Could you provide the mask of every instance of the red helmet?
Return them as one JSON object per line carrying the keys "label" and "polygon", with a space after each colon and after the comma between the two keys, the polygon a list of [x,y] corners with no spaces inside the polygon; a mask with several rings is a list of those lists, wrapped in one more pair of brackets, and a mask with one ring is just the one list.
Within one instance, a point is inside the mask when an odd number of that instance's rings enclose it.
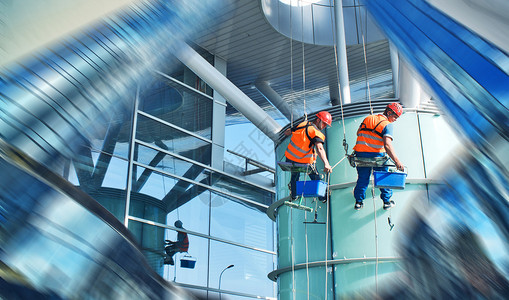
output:
{"label": "red helmet", "polygon": [[329,126],[331,126],[332,118],[330,113],[326,111],[322,111],[316,114],[316,116],[326,124]]}
{"label": "red helmet", "polygon": [[392,110],[399,118],[403,112],[403,108],[402,107],[399,103],[395,102],[388,104],[386,108],[388,108]]}

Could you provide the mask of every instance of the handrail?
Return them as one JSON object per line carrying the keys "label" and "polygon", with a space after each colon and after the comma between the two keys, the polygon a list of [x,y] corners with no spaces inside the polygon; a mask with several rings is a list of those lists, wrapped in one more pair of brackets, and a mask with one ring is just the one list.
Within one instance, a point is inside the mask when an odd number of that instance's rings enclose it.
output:
{"label": "handrail", "polygon": [[[275,168],[273,168],[264,164],[253,159],[235,152],[231,150],[227,149],[227,152],[231,153],[235,155],[245,159],[246,163],[245,164],[245,170],[244,175],[249,175],[265,171],[275,174],[276,173]],[[248,164],[250,164],[259,168],[259,169],[252,170],[248,170]]]}

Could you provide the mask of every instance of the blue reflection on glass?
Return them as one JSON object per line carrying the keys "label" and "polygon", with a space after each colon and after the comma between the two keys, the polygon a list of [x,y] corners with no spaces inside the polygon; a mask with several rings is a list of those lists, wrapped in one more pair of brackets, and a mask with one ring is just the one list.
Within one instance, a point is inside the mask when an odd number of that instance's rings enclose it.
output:
{"label": "blue reflection on glass", "polygon": [[414,66],[432,88],[449,115],[456,121],[455,128],[463,137],[467,149],[448,169],[444,177],[446,185],[430,191],[429,204],[422,206],[425,211],[418,211],[403,239],[401,253],[409,259],[405,264],[408,277],[395,292],[388,292],[387,298],[398,296],[429,298],[476,298],[503,299],[509,292],[509,242],[509,174],[507,165],[501,161],[509,139],[509,84],[508,67],[509,57],[506,51],[497,48],[426,2],[418,0],[366,1],[368,9],[400,51]]}

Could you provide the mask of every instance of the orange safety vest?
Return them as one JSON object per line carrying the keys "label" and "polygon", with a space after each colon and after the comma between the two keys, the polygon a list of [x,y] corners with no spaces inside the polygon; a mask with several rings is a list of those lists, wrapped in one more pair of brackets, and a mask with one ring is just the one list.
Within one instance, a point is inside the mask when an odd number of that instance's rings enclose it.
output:
{"label": "orange safety vest", "polygon": [[370,152],[381,153],[385,152],[385,150],[382,132],[386,126],[390,123],[386,116],[380,114],[378,115],[371,115],[365,118],[361,124],[358,131],[356,144],[353,149],[357,152]]}
{"label": "orange safety vest", "polygon": [[290,142],[287,148],[285,153],[285,157],[292,161],[300,163],[311,164],[316,161],[316,155],[314,147],[314,143],[312,142],[315,137],[318,137],[325,141],[325,135],[319,130],[311,123],[307,121],[304,121],[297,126],[293,132]]}
{"label": "orange safety vest", "polygon": [[178,231],[178,242],[177,246],[181,253],[182,252],[187,252],[189,247],[189,241],[187,233]]}

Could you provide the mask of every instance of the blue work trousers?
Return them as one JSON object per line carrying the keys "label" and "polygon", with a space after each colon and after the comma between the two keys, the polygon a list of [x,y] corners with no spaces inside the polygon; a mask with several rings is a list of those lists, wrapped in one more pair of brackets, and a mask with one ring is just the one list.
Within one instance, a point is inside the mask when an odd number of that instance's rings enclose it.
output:
{"label": "blue work trousers", "polygon": [[[368,167],[357,167],[358,178],[357,183],[354,189],[354,196],[357,202],[362,202],[365,198],[366,190],[368,186],[372,169],[376,171],[387,171],[389,167],[374,167],[376,168]],[[380,188],[381,193],[380,198],[385,202],[389,202],[392,195],[392,189],[384,188]]]}
{"label": "blue work trousers", "polygon": [[[291,195],[291,199],[294,200],[297,198],[296,183],[300,178],[300,172],[292,172],[291,174],[290,187]],[[308,174],[310,179],[313,180],[320,180],[320,175],[314,167],[311,172],[311,173]],[[325,197],[319,197],[319,200],[323,201],[327,198]],[[292,162],[291,160],[287,159],[287,162]]]}

